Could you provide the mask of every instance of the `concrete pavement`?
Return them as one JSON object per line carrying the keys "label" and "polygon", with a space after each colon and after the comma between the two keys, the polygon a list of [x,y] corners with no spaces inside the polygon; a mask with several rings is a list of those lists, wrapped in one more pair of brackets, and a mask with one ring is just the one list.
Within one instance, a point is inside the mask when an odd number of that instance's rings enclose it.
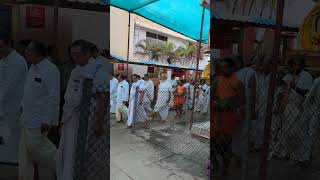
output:
{"label": "concrete pavement", "polygon": [[199,164],[189,159],[180,156],[166,150],[159,146],[154,145],[131,133],[131,130],[125,129],[125,125],[121,124],[111,128],[111,148],[110,152],[111,162],[111,180],[165,180],[165,179],[172,180],[203,180],[207,179],[206,174],[205,164]]}

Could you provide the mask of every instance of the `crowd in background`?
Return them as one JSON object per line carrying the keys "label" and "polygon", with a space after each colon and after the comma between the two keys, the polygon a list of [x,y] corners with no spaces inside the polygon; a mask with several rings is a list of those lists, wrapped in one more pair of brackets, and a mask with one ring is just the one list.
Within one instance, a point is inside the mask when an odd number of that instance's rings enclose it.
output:
{"label": "crowd in background", "polygon": [[240,57],[235,56],[222,59],[216,66],[216,74],[213,81],[213,117],[211,126],[213,126],[212,136],[214,143],[211,155],[214,156],[215,161],[210,165],[214,168],[224,174],[228,172],[228,169],[232,159],[237,160],[242,166],[244,174],[248,172],[248,158],[249,152],[255,152],[261,150],[264,140],[265,121],[267,117],[267,106],[269,100],[274,103],[272,112],[273,114],[271,122],[269,159],[274,158],[289,159],[292,165],[297,164],[302,166],[306,166],[310,164],[314,145],[319,126],[319,114],[316,109],[319,107],[319,78],[314,79],[310,72],[305,68],[305,60],[303,56],[298,56],[289,60],[285,66],[280,67],[276,75],[276,89],[275,96],[270,99],[269,91],[272,69],[272,64],[275,59],[262,55],[251,59],[246,65]]}
{"label": "crowd in background", "polygon": [[[189,81],[176,79],[175,74],[168,78],[166,73],[161,73],[159,76],[154,78],[151,74],[145,74],[143,78],[136,74],[131,76],[131,82],[121,74],[116,75],[110,82],[111,90],[110,98],[111,108],[111,113],[116,113],[116,118],[118,122],[127,121],[127,126],[128,128],[132,127],[133,122],[144,122],[146,127],[148,127],[148,122],[155,118],[158,112],[161,118],[161,122],[166,123],[169,119],[169,111],[175,111],[175,118],[179,119],[188,111],[194,109],[195,112],[199,112],[205,114],[209,112],[210,88],[209,80],[199,80],[197,86],[192,78]],[[155,83],[152,79],[157,80],[159,79],[160,83]],[[195,104],[193,108],[193,102]]]}

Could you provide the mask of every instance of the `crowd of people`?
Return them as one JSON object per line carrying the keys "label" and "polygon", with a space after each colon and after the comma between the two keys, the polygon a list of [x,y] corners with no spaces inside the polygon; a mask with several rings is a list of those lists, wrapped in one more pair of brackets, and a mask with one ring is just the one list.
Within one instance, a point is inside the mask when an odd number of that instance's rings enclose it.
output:
{"label": "crowd of people", "polygon": [[216,68],[216,74],[213,81],[213,118],[211,122],[212,129],[211,136],[214,140],[212,154],[214,161],[210,163],[211,168],[219,169],[223,174],[227,173],[230,163],[232,159],[238,160],[242,165],[244,176],[248,171],[248,158],[249,152],[256,152],[261,150],[264,140],[265,121],[267,116],[267,102],[273,100],[273,114],[271,122],[269,155],[269,159],[274,158],[288,159],[293,165],[297,164],[304,167],[310,163],[317,133],[319,126],[319,114],[316,109],[320,107],[319,98],[319,78],[314,79],[310,72],[305,68],[305,60],[303,56],[298,56],[289,60],[284,67],[280,67],[276,77],[276,90],[273,99],[269,97],[269,89],[271,78],[273,58],[263,55],[254,58],[246,64],[240,57],[228,57],[221,60]]}
{"label": "crowd of people", "polygon": [[[19,171],[19,179],[30,180],[34,178],[35,166],[39,170],[44,169],[48,171],[39,171],[40,175],[46,173],[46,179],[52,179],[65,180],[74,179],[75,173],[80,172],[82,177],[89,179],[102,179],[109,176],[108,150],[109,144],[107,130],[109,110],[107,102],[109,98],[109,82],[111,78],[109,61],[100,54],[96,45],[86,40],[77,40],[70,45],[69,54],[74,65],[59,69],[55,64],[54,58],[48,54],[48,47],[43,43],[31,40],[18,43],[15,51],[11,39],[7,37],[0,37],[0,82],[1,86],[0,97],[0,148],[14,154],[18,157]],[[89,115],[86,120],[88,124],[85,135],[81,140],[77,138],[81,132],[79,130],[79,122],[83,115],[83,104],[82,100],[85,93],[85,88],[89,88],[89,97],[87,110]],[[84,157],[77,158],[76,154],[79,144],[86,144]],[[48,138],[49,133],[59,128],[61,132],[54,135],[56,139],[61,140],[55,145],[53,140]],[[84,164],[83,168],[76,166],[80,162]],[[86,87],[86,81],[92,82],[90,86]],[[19,142],[19,147],[13,143]]]}
{"label": "crowd of people", "polygon": [[[118,122],[127,121],[127,128],[131,128],[134,122],[141,122],[145,123],[145,128],[148,128],[148,124],[158,113],[161,118],[161,122],[166,123],[169,119],[169,112],[173,109],[176,118],[180,118],[188,111],[192,110],[192,104],[195,103],[194,111],[204,114],[209,113],[210,89],[210,85],[208,80],[202,80],[200,81],[195,93],[195,81],[191,79],[189,82],[182,80],[176,80],[175,74],[170,77],[172,78],[168,78],[166,73],[161,73],[159,79],[160,83],[157,86],[152,79],[157,80],[159,78],[152,78],[150,74],[145,74],[143,78],[136,74],[131,76],[131,80],[130,84],[124,75],[120,74],[116,75],[110,82],[110,95],[111,113],[116,113],[116,119]],[[195,95],[195,101],[193,101]]]}

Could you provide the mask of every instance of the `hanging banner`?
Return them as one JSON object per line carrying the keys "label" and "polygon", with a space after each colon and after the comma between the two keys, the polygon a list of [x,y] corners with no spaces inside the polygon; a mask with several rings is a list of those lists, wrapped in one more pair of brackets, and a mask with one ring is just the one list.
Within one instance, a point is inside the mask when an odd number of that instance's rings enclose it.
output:
{"label": "hanging banner", "polygon": [[44,28],[45,26],[45,7],[28,6],[27,8],[26,6],[26,27],[29,28]]}
{"label": "hanging banner", "polygon": [[300,37],[301,48],[305,50],[314,51],[319,51],[320,49],[320,3],[317,3],[317,4],[305,18],[302,26],[299,33]]}

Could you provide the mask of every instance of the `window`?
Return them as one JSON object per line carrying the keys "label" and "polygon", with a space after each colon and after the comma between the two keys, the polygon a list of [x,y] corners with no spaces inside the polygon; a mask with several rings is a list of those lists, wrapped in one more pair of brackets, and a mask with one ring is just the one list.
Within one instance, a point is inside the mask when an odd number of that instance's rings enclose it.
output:
{"label": "window", "polygon": [[154,43],[158,44],[162,44],[167,42],[168,37],[167,37],[157,34],[149,32],[146,32],[146,35],[147,39]]}
{"label": "window", "polygon": [[159,35],[158,34],[158,39],[162,41],[166,41],[165,42],[167,41],[167,37]]}
{"label": "window", "polygon": [[147,39],[148,38],[158,39],[157,38],[157,34],[152,33],[148,32],[146,34]]}
{"label": "window", "polygon": [[149,66],[147,70],[148,73],[154,74],[154,67]]}
{"label": "window", "polygon": [[118,64],[118,71],[124,71],[124,64]]}

